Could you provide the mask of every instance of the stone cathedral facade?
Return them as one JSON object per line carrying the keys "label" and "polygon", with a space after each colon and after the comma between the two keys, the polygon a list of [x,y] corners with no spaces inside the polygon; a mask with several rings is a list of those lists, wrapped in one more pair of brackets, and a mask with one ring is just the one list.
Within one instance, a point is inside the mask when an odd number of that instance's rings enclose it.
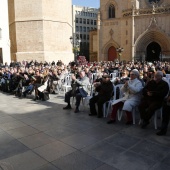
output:
{"label": "stone cathedral facade", "polygon": [[[100,0],[100,11],[98,15],[98,27],[97,31],[92,31],[90,34],[90,61],[107,61],[109,60],[114,61],[115,59],[126,60],[126,61],[131,60],[151,61],[158,60],[170,60],[170,0],[106,0]],[[122,52],[116,51],[121,48]]]}
{"label": "stone cathedral facade", "polygon": [[19,61],[27,60],[28,61],[32,60],[52,62],[53,61],[62,60],[65,64],[75,59],[72,50],[72,45],[70,42],[70,36],[72,36],[72,0],[8,0],[9,22],[9,26],[11,45],[11,59]]}

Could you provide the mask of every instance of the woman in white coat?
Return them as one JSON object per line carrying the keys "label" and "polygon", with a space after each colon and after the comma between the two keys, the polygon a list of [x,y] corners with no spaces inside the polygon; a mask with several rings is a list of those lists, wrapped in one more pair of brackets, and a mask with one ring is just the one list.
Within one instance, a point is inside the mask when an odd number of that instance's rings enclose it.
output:
{"label": "woman in white coat", "polygon": [[107,122],[108,124],[115,123],[116,119],[116,117],[118,109],[122,108],[122,110],[126,112],[127,117],[127,121],[126,124],[131,124],[133,123],[132,118],[132,111],[134,107],[139,105],[141,98],[141,94],[143,87],[141,81],[137,78],[139,77],[139,73],[138,70],[135,69],[130,72],[130,80],[129,80],[122,86],[121,91],[123,94],[124,92],[124,97],[114,101],[112,105],[113,105],[113,109],[110,117],[111,117],[109,121]]}

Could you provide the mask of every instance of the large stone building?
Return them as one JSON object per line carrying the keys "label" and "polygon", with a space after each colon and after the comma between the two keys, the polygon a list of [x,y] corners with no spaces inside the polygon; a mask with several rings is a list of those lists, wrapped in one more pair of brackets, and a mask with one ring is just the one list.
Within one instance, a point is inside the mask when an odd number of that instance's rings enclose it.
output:
{"label": "large stone building", "polygon": [[[98,28],[97,32],[91,32],[90,40],[90,57],[91,61],[98,60],[113,60],[117,59],[124,60],[145,60],[149,61],[158,60],[170,60],[170,0],[106,0],[100,0],[100,12],[98,16]],[[124,52],[117,52],[117,49],[124,49]]]}
{"label": "large stone building", "polygon": [[89,7],[86,7],[73,5],[72,7],[72,11],[73,23],[72,22],[73,28],[73,35],[74,35],[78,36],[81,40],[80,46],[80,50],[79,54],[88,57],[89,55],[89,31],[96,29],[97,29],[97,21],[98,9]]}
{"label": "large stone building", "polygon": [[47,61],[49,62],[54,61],[61,60],[67,63],[73,60],[74,56],[72,52],[72,45],[69,38],[72,34],[72,10],[71,6],[72,2],[71,0],[8,0],[9,12],[9,23],[11,46],[11,58],[18,61],[35,59],[38,61]]}
{"label": "large stone building", "polygon": [[7,1],[9,0],[1,0],[0,3],[0,63],[5,63],[5,62],[9,63],[10,61],[10,45],[9,34],[9,30],[8,13],[8,8]]}

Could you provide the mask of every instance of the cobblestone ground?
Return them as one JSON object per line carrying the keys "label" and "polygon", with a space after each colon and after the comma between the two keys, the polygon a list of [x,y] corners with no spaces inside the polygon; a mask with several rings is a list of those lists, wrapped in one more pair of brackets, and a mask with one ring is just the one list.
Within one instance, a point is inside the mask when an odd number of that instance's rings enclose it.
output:
{"label": "cobblestone ground", "polygon": [[0,93],[0,169],[9,170],[149,170],[166,170],[170,169],[170,129],[167,136],[160,137],[155,135],[156,131],[154,128],[153,122],[151,122],[147,129],[141,129],[138,124],[130,126],[125,125],[123,120],[113,125],[106,124],[107,120],[88,116],[89,112],[88,108],[80,107],[81,113],[74,113],[74,110],[66,111],[62,109],[65,105],[63,101],[63,95],[51,95],[51,99],[45,102],[41,101],[36,102],[29,98],[25,99],[20,99],[14,96]]}

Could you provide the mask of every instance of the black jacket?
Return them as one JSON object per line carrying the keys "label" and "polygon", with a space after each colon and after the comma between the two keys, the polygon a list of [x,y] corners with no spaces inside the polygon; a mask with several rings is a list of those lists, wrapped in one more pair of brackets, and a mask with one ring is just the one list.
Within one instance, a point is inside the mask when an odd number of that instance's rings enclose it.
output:
{"label": "black jacket", "polygon": [[106,97],[106,98],[110,99],[113,93],[113,85],[111,81],[109,81],[106,83],[102,82],[101,85],[96,88],[96,90],[100,96]]}
{"label": "black jacket", "polygon": [[[158,83],[157,84],[154,80],[150,80],[152,81],[149,81],[145,87],[144,86],[143,93],[144,97],[152,101],[163,101],[164,99],[167,95],[169,90],[169,86],[167,82],[163,80],[162,80]],[[152,92],[153,95],[152,96],[148,96],[147,93],[148,91]]]}

